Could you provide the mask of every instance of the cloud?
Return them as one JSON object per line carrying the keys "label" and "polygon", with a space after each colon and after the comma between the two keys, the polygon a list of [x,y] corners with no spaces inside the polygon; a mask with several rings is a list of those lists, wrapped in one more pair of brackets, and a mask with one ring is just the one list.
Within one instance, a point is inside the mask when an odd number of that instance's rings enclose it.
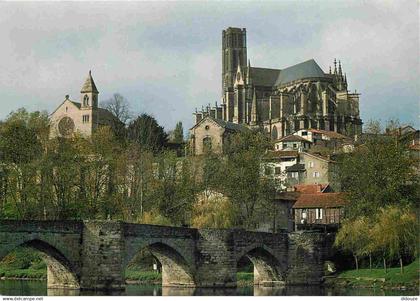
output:
{"label": "cloud", "polygon": [[412,107],[418,107],[419,91],[417,86],[418,70],[418,28],[417,7],[414,1],[384,2],[347,1],[343,2],[316,1],[299,3],[281,2],[106,2],[0,3],[0,34],[3,38],[0,50],[0,118],[4,118],[10,111],[25,106],[29,109],[45,109],[52,111],[62,100],[65,94],[70,94],[74,100],[79,98],[79,90],[90,68],[100,92],[100,99],[105,100],[117,91],[130,100],[134,109],[151,113],[168,129],[173,128],[178,120],[183,120],[185,128],[192,126],[194,108],[220,100],[221,76],[221,30],[229,26],[247,27],[248,55],[253,66],[283,68],[314,57],[326,72],[334,57],[341,58],[352,89],[356,89],[362,93],[361,103],[362,117],[366,119],[379,117],[384,120],[396,114],[404,122],[417,122],[418,114]]}

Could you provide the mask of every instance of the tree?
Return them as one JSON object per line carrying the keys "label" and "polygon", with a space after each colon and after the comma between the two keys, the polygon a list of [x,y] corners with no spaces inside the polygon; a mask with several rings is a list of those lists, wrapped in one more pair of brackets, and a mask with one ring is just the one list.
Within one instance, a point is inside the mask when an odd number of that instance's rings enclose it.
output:
{"label": "tree", "polygon": [[400,264],[401,272],[403,274],[403,259],[404,255],[412,256],[416,253],[416,249],[418,238],[418,223],[415,213],[407,207],[395,206],[389,206],[385,208],[382,208],[376,217],[376,222],[373,228],[373,236],[372,234],[373,244],[376,249],[382,252],[383,256],[385,271],[386,269],[386,259],[398,259]]}
{"label": "tree", "polygon": [[29,114],[25,109],[20,109],[16,112],[11,113],[6,121],[0,125],[0,188],[2,215],[9,217],[19,218],[24,219],[35,218],[40,215],[38,204],[39,194],[42,187],[38,183],[38,168],[43,152],[43,144],[47,138],[48,130],[48,123],[46,122],[45,115],[38,112]]}
{"label": "tree", "polygon": [[355,262],[355,266],[358,271],[359,268],[359,261],[360,256],[365,255],[367,251],[370,251],[368,246],[371,238],[369,231],[370,229],[369,225],[370,225],[369,221],[364,216],[355,220],[347,219],[343,222],[337,235],[335,241],[335,245],[340,247],[344,250],[351,252],[354,258]]}
{"label": "tree", "polygon": [[226,174],[221,183],[222,188],[221,192],[230,198],[237,208],[240,208],[237,218],[236,225],[248,229],[255,229],[262,220],[266,220],[273,212],[271,209],[275,191],[276,184],[274,179],[270,177],[265,177],[261,171],[262,162],[266,149],[271,147],[270,139],[262,132],[245,131],[231,136],[230,141],[224,149],[227,155],[225,160],[222,160],[222,169]]}
{"label": "tree", "polygon": [[191,226],[198,228],[229,228],[233,226],[235,222],[235,209],[230,199],[224,196],[220,193],[213,191],[205,190],[199,194],[197,202],[194,204],[193,208]]}
{"label": "tree", "polygon": [[131,119],[132,115],[128,101],[121,95],[118,93],[114,93],[113,96],[102,103],[101,106],[109,111],[123,123],[126,124]]}
{"label": "tree", "polygon": [[416,202],[418,193],[418,178],[414,167],[416,162],[409,155],[404,146],[396,142],[392,137],[380,135],[373,135],[368,138],[363,145],[358,146],[353,153],[341,157],[339,168],[339,177],[344,191],[348,192],[347,196],[350,201],[349,205],[346,209],[346,213],[349,217],[368,216],[374,216],[379,210],[387,205],[406,203],[407,204],[413,204]]}
{"label": "tree", "polygon": [[138,144],[143,150],[147,150],[151,151],[155,153],[159,152],[164,146],[167,142],[167,135],[164,130],[151,115],[143,114],[138,116],[135,120],[131,121],[128,127],[128,138],[133,142]]}
{"label": "tree", "polygon": [[178,122],[173,132],[173,141],[171,142],[178,143],[182,143],[184,142],[183,127],[182,122]]}

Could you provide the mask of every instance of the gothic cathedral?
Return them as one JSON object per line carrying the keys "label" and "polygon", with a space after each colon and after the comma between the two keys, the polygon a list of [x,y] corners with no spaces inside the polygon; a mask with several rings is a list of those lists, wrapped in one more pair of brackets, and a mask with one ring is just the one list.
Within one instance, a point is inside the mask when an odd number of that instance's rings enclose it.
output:
{"label": "gothic cathedral", "polygon": [[242,124],[251,128],[260,127],[270,134],[273,140],[283,137],[301,129],[318,129],[337,132],[355,138],[361,134],[362,124],[359,113],[359,94],[348,92],[346,76],[343,72],[341,65],[334,60],[334,68],[326,74],[313,59],[282,69],[275,69],[252,67],[250,62],[247,58],[246,29],[230,27],[223,31],[222,40],[222,102],[220,106],[208,107],[199,112],[195,113],[197,125],[206,116],[237,124]]}

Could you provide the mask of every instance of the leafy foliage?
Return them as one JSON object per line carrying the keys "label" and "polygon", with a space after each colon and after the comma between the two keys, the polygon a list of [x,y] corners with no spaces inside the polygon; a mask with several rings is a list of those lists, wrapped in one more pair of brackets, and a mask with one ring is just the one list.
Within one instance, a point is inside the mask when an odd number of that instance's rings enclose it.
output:
{"label": "leafy foliage", "polygon": [[143,114],[134,119],[129,125],[128,128],[128,137],[130,141],[136,143],[144,150],[152,151],[153,153],[157,153],[164,147],[168,140],[167,135],[164,130],[151,115]]}

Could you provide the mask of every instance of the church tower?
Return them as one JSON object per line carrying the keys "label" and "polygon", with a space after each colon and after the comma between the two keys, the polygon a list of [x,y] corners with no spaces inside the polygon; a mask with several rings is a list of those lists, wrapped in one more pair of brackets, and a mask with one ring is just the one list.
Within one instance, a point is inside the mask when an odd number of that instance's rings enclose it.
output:
{"label": "church tower", "polygon": [[234,87],[235,79],[238,66],[240,66],[242,70],[246,70],[247,64],[246,30],[245,28],[234,28],[230,27],[223,31],[222,40],[222,87],[223,97],[225,97],[227,91],[232,91]]}
{"label": "church tower", "polygon": [[81,92],[81,108],[88,109],[97,109],[98,107],[98,95],[99,93],[97,89],[91,74],[90,70],[87,78],[84,83],[80,92]]}

